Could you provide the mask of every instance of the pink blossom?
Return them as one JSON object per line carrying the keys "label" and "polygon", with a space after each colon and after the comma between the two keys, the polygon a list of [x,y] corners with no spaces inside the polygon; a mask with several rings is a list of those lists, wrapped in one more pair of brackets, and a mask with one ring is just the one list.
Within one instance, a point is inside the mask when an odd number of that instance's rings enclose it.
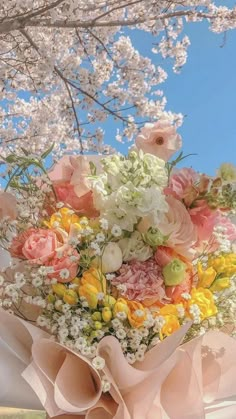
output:
{"label": "pink blossom", "polygon": [[75,191],[75,187],[68,182],[61,181],[63,182],[54,182],[54,189],[56,193],[58,200],[68,205],[72,208],[77,212],[81,214],[84,214],[89,217],[95,217],[100,213],[95,209],[93,201],[93,197],[92,190],[79,197],[77,195]]}
{"label": "pink blossom", "polygon": [[227,238],[229,240],[232,242],[236,240],[236,226],[228,217],[223,215],[221,213],[218,215],[217,222],[218,227],[219,225],[223,227],[224,229],[223,233]]}
{"label": "pink blossom", "polygon": [[142,150],[146,153],[154,154],[156,156],[166,161],[168,161],[175,152],[181,148],[182,144],[182,140],[180,136],[176,131],[176,128],[172,125],[166,119],[162,119],[157,122],[153,124],[148,123],[142,128],[140,133],[136,139],[135,142],[137,148]]}
{"label": "pink blossom", "polygon": [[[46,266],[50,266],[53,268],[53,272],[47,275],[50,278],[56,278],[58,282],[64,283],[72,281],[76,276],[78,269],[78,264],[80,256],[77,251],[67,246],[63,249],[59,250],[59,252],[55,251],[53,255],[46,264]],[[65,277],[61,276],[62,270],[67,270],[67,274]]]}
{"label": "pink blossom", "polygon": [[179,254],[187,258],[193,258],[193,248],[195,244],[197,239],[197,235],[196,228],[193,223],[187,210],[183,203],[171,196],[168,196],[166,199],[169,205],[169,209],[168,213],[164,216],[163,220],[158,226],[162,234],[166,236],[169,236],[167,240],[166,245],[172,248]]}
{"label": "pink blossom", "polygon": [[157,264],[154,259],[150,259],[144,262],[136,261],[132,261],[127,264],[123,264],[119,272],[119,276],[115,278],[112,282],[112,284],[117,286],[122,284],[126,286],[126,291],[121,293],[128,299],[131,300],[141,301],[144,303],[150,300],[153,305],[156,301],[161,301],[165,296],[164,285],[163,281],[162,270]]}
{"label": "pink blossom", "polygon": [[199,193],[195,190],[194,183],[198,180],[198,175],[193,169],[189,168],[183,168],[177,171],[170,177],[169,186],[165,190],[165,195],[171,195],[180,200],[187,201],[189,206]]}
{"label": "pink blossom", "polygon": [[16,205],[17,203],[16,199],[12,194],[7,192],[1,191],[0,194],[0,219],[1,219],[6,216],[13,220],[16,219],[17,213]]}

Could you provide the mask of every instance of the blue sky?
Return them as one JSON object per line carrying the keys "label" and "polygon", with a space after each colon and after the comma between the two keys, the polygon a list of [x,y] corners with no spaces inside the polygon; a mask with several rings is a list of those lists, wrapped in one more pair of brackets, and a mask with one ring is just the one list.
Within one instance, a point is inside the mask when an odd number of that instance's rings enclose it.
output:
{"label": "blue sky", "polygon": [[[204,23],[195,23],[187,26],[186,31],[192,41],[188,51],[188,59],[180,74],[174,74],[170,70],[168,80],[160,86],[164,91],[168,101],[167,109],[186,115],[183,126],[179,129],[183,139],[183,150],[185,154],[194,153],[198,154],[187,159],[184,164],[193,167],[197,170],[213,175],[222,162],[230,162],[236,164],[236,31],[231,31],[227,33],[225,45],[222,47],[224,36],[208,31],[208,23]],[[150,41],[149,34],[135,34],[135,45],[142,55],[149,56]],[[154,56],[158,60],[157,63],[167,68],[165,61],[158,56]],[[117,149],[123,152],[129,147],[115,143]],[[144,41],[147,36],[147,42]]]}

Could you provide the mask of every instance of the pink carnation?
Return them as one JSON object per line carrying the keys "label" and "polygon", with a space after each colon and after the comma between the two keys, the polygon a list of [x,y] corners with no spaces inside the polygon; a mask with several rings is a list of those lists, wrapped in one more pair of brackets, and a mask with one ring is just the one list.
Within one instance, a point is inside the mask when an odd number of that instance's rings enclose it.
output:
{"label": "pink carnation", "polygon": [[137,148],[143,150],[143,152],[153,154],[158,157],[166,161],[168,161],[175,152],[181,148],[182,144],[182,140],[179,134],[177,134],[176,129],[168,120],[162,119],[157,122],[153,124],[149,123],[145,124],[140,133],[136,139],[135,142]]}
{"label": "pink carnation", "polygon": [[168,236],[167,240],[166,245],[174,249],[178,253],[183,256],[187,258],[192,258],[193,254],[193,248],[197,240],[197,234],[196,229],[184,204],[180,201],[169,195],[166,199],[169,205],[169,210],[158,227],[163,235]]}
{"label": "pink carnation", "polygon": [[128,264],[123,264],[120,270],[119,276],[115,278],[111,283],[116,286],[121,285],[125,285],[126,291],[122,292],[122,293],[127,299],[132,300],[141,301],[145,303],[145,300],[151,300],[153,305],[156,301],[161,301],[165,296],[164,286],[162,272],[161,268],[157,265],[154,259],[150,259],[144,262],[136,261],[132,261]]}

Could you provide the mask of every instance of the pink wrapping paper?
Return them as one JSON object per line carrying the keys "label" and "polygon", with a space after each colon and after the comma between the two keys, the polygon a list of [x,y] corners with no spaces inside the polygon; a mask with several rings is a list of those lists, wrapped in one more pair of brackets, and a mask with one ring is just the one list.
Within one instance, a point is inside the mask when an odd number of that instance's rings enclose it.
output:
{"label": "pink wrapping paper", "polygon": [[181,342],[191,323],[185,325],[180,329],[146,354],[144,361],[131,366],[127,363],[118,341],[111,336],[103,338],[98,345],[98,355],[103,357],[106,362],[103,372],[111,382],[110,394],[102,394],[101,378],[88,360],[53,340],[51,336],[39,329],[1,310],[0,325],[0,337],[16,356],[25,366],[22,375],[24,379],[34,391],[50,417],[65,419],[75,418],[82,419],[208,419],[236,419],[236,341],[224,333],[211,331],[200,337],[180,346]]}

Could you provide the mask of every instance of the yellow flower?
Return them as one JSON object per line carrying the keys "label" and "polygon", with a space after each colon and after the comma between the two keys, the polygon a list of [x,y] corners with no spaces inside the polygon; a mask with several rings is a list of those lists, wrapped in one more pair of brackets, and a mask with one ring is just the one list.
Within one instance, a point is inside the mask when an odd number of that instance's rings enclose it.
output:
{"label": "yellow flower", "polygon": [[79,229],[81,229],[82,228],[80,224],[81,218],[76,215],[73,211],[67,208],[64,207],[60,209],[50,217],[50,220],[44,222],[47,227],[52,228],[60,228],[64,230],[68,233],[69,233],[71,226],[72,225],[73,225]]}
{"label": "yellow flower", "polygon": [[217,312],[218,311],[216,305],[215,305],[212,292],[208,289],[203,288],[199,288],[197,289],[193,288],[191,292],[191,298],[187,303],[188,310],[194,304],[198,306],[199,307],[201,320],[203,320],[209,317],[214,316]]}
{"label": "yellow flower", "polygon": [[142,326],[147,317],[146,315],[146,311],[142,304],[136,301],[127,301],[128,306],[129,310],[128,314],[128,318],[130,325],[134,328],[138,328]]}
{"label": "yellow flower", "polygon": [[214,268],[210,266],[205,270],[203,270],[202,265],[201,263],[198,263],[198,278],[199,278],[198,282],[197,287],[209,288],[214,281],[216,277],[217,273]]}
{"label": "yellow flower", "polygon": [[94,312],[91,317],[92,317],[92,320],[97,321],[101,321],[102,319],[101,313],[97,311],[98,312]]}
{"label": "yellow flower", "polygon": [[84,297],[86,300],[90,308],[94,309],[97,308],[98,300],[98,291],[96,287],[88,283],[87,283],[82,286],[80,286],[78,291],[80,297]]}
{"label": "yellow flower", "polygon": [[109,307],[111,308],[115,305],[116,301],[116,300],[113,296],[109,295],[105,295],[104,299],[103,300],[103,304],[105,307]]}
{"label": "yellow flower", "polygon": [[122,298],[119,298],[114,305],[113,310],[114,316],[115,316],[120,312],[125,312],[128,316],[129,311],[129,308],[126,300]]}
{"label": "yellow flower", "polygon": [[71,289],[67,289],[63,296],[63,301],[68,304],[70,305],[74,305],[77,304],[78,300],[78,296],[76,292],[75,291]]}
{"label": "yellow flower", "polygon": [[214,268],[219,274],[223,274],[227,276],[231,276],[235,274],[236,272],[236,254],[234,253],[231,253],[223,255],[214,258],[210,258],[208,264],[208,266],[210,266]]}
{"label": "yellow flower", "polygon": [[63,297],[67,289],[66,286],[61,283],[56,283],[58,284],[53,284],[52,287],[53,292],[60,297]]}
{"label": "yellow flower", "polygon": [[163,316],[168,315],[172,315],[177,316],[178,314],[177,307],[173,304],[166,304],[165,306],[161,307],[160,312],[159,310],[159,315]]}
{"label": "yellow flower", "polygon": [[109,322],[111,320],[112,316],[112,312],[110,308],[108,307],[104,307],[102,310],[102,318],[104,322]]}
{"label": "yellow flower", "polygon": [[163,335],[165,336],[169,336],[173,333],[180,328],[180,324],[178,318],[174,315],[170,314],[165,316],[164,317],[165,323],[162,328],[160,332],[160,338],[163,339]]}
{"label": "yellow flower", "polygon": [[101,293],[106,293],[106,279],[100,270],[93,268],[91,268],[83,274],[78,290],[80,297],[84,297],[87,301],[90,308],[95,308],[97,307],[98,299],[98,294]]}
{"label": "yellow flower", "polygon": [[219,292],[225,289],[230,287],[231,283],[229,278],[227,277],[220,277],[222,278],[217,278],[209,289],[213,292]]}
{"label": "yellow flower", "polygon": [[94,286],[97,290],[97,292],[106,294],[106,279],[101,270],[94,268],[90,268],[90,269],[84,272],[82,277],[81,280],[81,285],[89,284]]}

